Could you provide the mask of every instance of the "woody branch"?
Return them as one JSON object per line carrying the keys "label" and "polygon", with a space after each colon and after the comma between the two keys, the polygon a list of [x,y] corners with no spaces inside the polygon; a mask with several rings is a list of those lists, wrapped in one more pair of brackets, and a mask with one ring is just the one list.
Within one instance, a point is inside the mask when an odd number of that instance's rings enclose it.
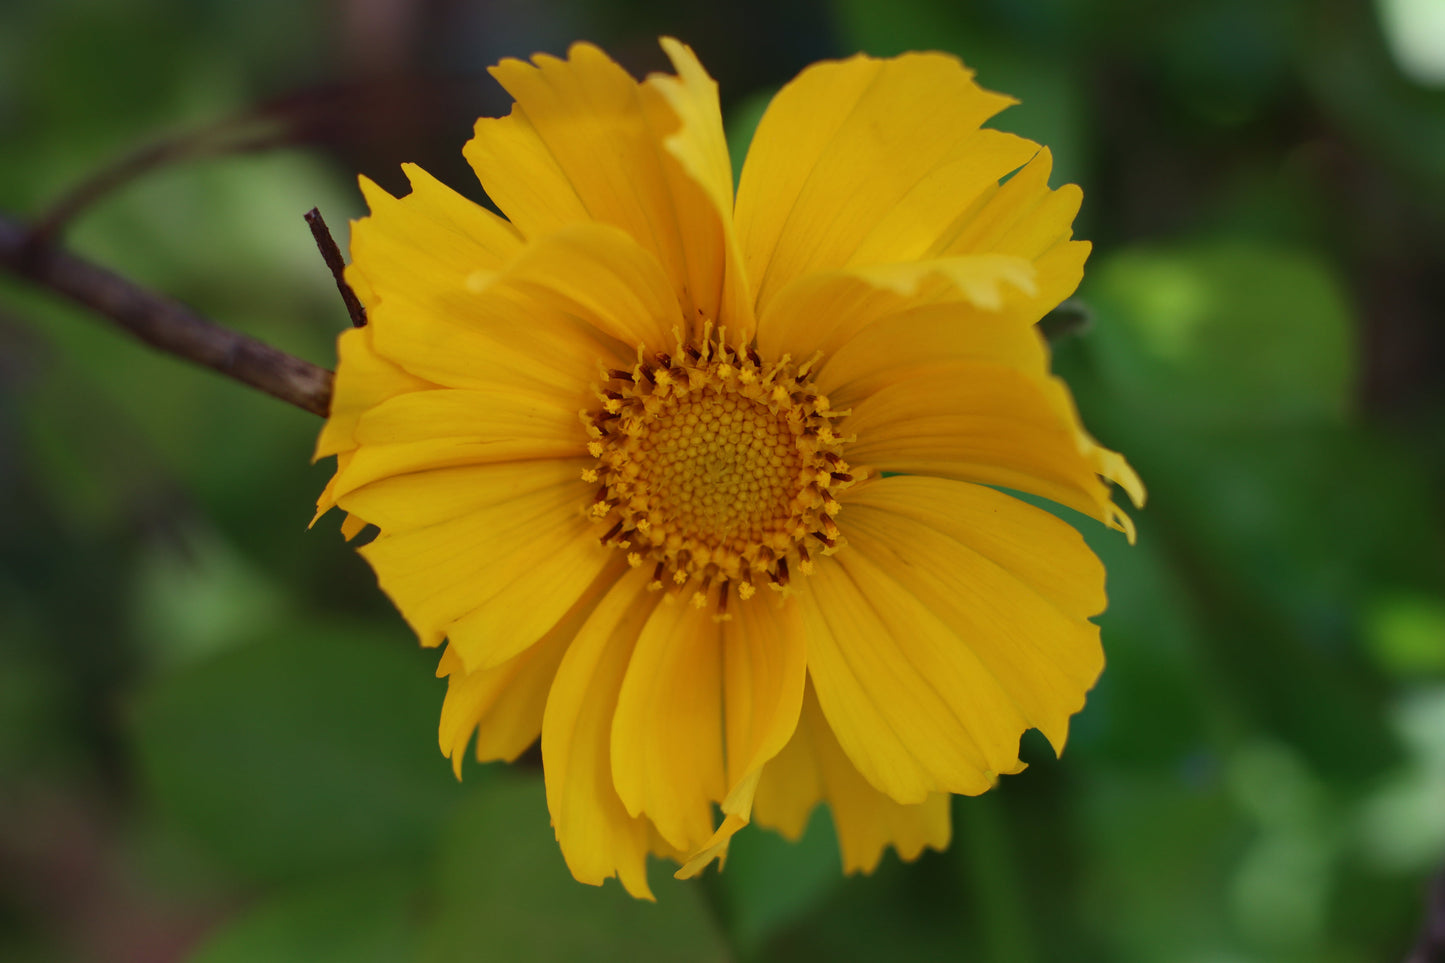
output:
{"label": "woody branch", "polygon": [[102,267],[37,238],[21,224],[0,213],[0,270],[72,299],[146,343],[162,351],[209,368],[312,413],[325,417],[329,410],[333,373],[243,334],[225,328],[171,298],[138,285]]}

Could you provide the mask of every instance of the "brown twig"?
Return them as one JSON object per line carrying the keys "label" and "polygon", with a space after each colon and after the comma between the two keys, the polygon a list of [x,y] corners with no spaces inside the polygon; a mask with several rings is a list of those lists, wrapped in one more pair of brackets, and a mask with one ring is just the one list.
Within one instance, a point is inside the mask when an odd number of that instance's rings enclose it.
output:
{"label": "brown twig", "polygon": [[309,227],[322,258],[331,272],[354,327],[363,327],[366,323],[366,314],[364,306],[360,303],[344,276],[345,263],[338,247],[318,209],[313,207],[304,217]]}
{"label": "brown twig", "polygon": [[34,245],[32,232],[0,215],[0,268],[65,296],[89,308],[145,342],[161,350],[212,369],[324,418],[329,411],[333,373],[240,333],[229,330],[201,316],[177,301],[139,286],[95,264],[54,247]]}

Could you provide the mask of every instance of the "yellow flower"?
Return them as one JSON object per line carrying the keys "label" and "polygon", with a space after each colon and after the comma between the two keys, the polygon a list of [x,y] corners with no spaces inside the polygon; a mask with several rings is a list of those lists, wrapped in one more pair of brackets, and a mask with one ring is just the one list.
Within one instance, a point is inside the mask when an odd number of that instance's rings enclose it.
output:
{"label": "yellow flower", "polygon": [[797,838],[817,802],[830,804],[846,870],[871,871],[890,844],[905,860],[949,842],[949,793],[977,794],[1018,769],[1021,732],[1038,727],[1058,751],[1103,663],[1097,628],[1087,620],[1104,609],[1103,569],[1071,526],[999,489],[1034,493],[1130,532],[1108,483],[1144,498],[1133,470],[1083,432],[1066,387],[1051,375],[1036,321],[1078,285],[1089,244],[1070,239],[1079,188],[1048,189],[1049,151],[981,124],[1012,101],[980,88],[956,58],[931,53],[815,64],[778,93],[758,128],[735,196],[714,83],[684,44],[662,41],[678,73],[637,82],[595,47],[578,43],[565,59],[506,60],[492,72],[517,101],[508,117],[480,120],[464,152],[504,220],[407,165],[412,192],[397,200],[363,179],[371,215],[355,224],[348,279],[369,310],[370,325],[343,334],[332,410],[316,452],[339,460],[319,509],[344,508],[347,538],[373,523],[380,533],[360,550],[425,646],[447,644],[437,673],[448,678],[439,742],[458,770],[473,736],[479,760],[514,759],[540,736],[551,822],[575,878],[594,885],[615,874],[630,893],[648,898],[647,854],[676,859],[689,876],[725,853],[729,838],[751,820]]}

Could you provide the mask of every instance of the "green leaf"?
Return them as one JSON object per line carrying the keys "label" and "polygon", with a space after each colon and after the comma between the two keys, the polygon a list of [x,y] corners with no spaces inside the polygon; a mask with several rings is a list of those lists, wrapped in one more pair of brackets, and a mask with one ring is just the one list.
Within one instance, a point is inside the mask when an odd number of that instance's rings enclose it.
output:
{"label": "green leaf", "polygon": [[1244,829],[1213,772],[1185,779],[1174,773],[1125,773],[1093,769],[1078,808],[1086,848],[1079,894],[1084,913],[1105,941],[1104,960],[1173,960],[1181,947],[1193,948],[1195,959],[1223,958],[1230,939],[1229,922],[1222,899],[1243,843]]}
{"label": "green leaf", "polygon": [[443,690],[432,677],[432,656],[411,651],[403,638],[380,638],[364,629],[323,631],[301,624],[284,633],[167,675],[142,695],[136,708],[134,730],[144,779],[162,811],[236,872],[258,878],[286,878],[380,858],[415,857],[424,852],[461,792],[437,749],[435,724]]}
{"label": "green leaf", "polygon": [[423,959],[443,963],[463,959],[551,961],[680,961],[704,963],[729,959],[726,946],[703,901],[704,887],[700,882],[669,879],[671,864],[655,864],[650,881],[658,901],[654,904],[630,898],[614,880],[599,888],[576,882],[568,872],[549,825],[541,779],[519,775],[498,780],[459,809],[445,833],[437,871],[436,920],[428,933]]}
{"label": "green leaf", "polygon": [[734,185],[739,182],[746,156],[756,129],[776,92],[776,88],[765,88],[749,95],[729,111],[726,120],[726,139],[733,171]]}
{"label": "green leaf", "polygon": [[826,903],[779,930],[756,959],[779,963],[801,960],[977,960],[978,924],[966,891],[954,874],[950,854],[927,851],[914,863],[904,864],[890,849],[872,875],[850,875],[830,891]]}
{"label": "green leaf", "polygon": [[254,907],[210,937],[190,959],[192,963],[386,963],[414,959],[418,935],[416,880],[389,870],[342,877],[284,892]]}
{"label": "green leaf", "polygon": [[1085,765],[1177,766],[1207,748],[1212,713],[1219,711],[1200,688],[1201,652],[1207,648],[1199,627],[1189,616],[1189,590],[1171,565],[1147,512],[1141,514],[1138,544],[1130,546],[1116,533],[1081,521],[1079,526],[1106,567],[1109,607],[1098,619],[1108,663],[1083,712],[1073,720],[1065,761]]}
{"label": "green leaf", "polygon": [[802,838],[793,844],[776,833],[757,827],[747,828],[733,838],[724,872],[718,878],[725,900],[734,943],[743,951],[755,949],[787,924],[820,905],[844,880],[837,841],[826,805],[816,809]]}
{"label": "green leaf", "polygon": [[[1052,181],[1055,185],[1085,179],[1091,105],[1072,59],[1054,52],[1073,43],[1067,17],[1047,17],[1014,28],[1028,43],[970,4],[941,4],[930,0],[896,0],[886,5],[863,0],[837,0],[834,4],[847,45],[879,57],[892,57],[911,51],[945,51],[957,55],[975,74],[980,86],[1015,97],[1017,103],[987,122],[987,126],[1024,136],[1048,147],[1055,159]],[[1040,34],[1053,32],[1052,44]]]}
{"label": "green leaf", "polygon": [[[1216,689],[1199,703],[1221,722],[1234,710],[1300,750],[1319,773],[1348,787],[1378,776],[1398,752],[1380,719],[1380,690],[1359,659],[1354,607],[1392,576],[1424,579],[1439,563],[1418,533],[1430,531],[1435,512],[1428,498],[1420,498],[1419,469],[1347,423],[1353,382],[1352,319],[1332,274],[1319,258],[1277,246],[1233,240],[1127,251],[1105,258],[1090,281],[1090,297],[1101,323],[1058,354],[1076,381],[1086,420],[1103,440],[1127,453],[1152,491],[1149,509],[1139,515],[1141,543],[1156,535],[1162,563],[1173,570],[1178,588],[1168,609],[1196,624],[1193,661]],[[1107,673],[1101,691],[1149,692],[1147,676],[1113,679]],[[1367,470],[1375,497],[1361,498],[1358,477]],[[1167,686],[1154,686],[1154,696],[1184,704]],[[1137,596],[1118,611],[1140,610]],[[1111,563],[1111,576],[1126,570]]]}
{"label": "green leaf", "polygon": [[1445,672],[1445,602],[1428,595],[1396,592],[1374,600],[1365,613],[1365,639],[1377,663],[1394,674],[1403,676],[1440,674]]}
{"label": "green leaf", "polygon": [[138,636],[153,648],[151,654],[159,665],[166,667],[215,654],[235,644],[249,641],[272,626],[280,624],[290,601],[268,571],[256,566],[213,530],[196,523],[174,536],[182,548],[171,542],[144,545],[133,565],[133,604]]}
{"label": "green leaf", "polygon": [[1445,859],[1445,822],[1440,819],[1441,800],[1445,798],[1445,685],[1424,686],[1400,695],[1390,709],[1390,721],[1409,750],[1407,763],[1373,786],[1372,794],[1361,810],[1360,835],[1366,857],[1375,867],[1429,874]]}
{"label": "green leaf", "polygon": [[1178,427],[1180,421],[1215,427],[1273,428],[1313,421],[1339,422],[1349,410],[1355,372],[1351,312],[1330,270],[1311,254],[1245,241],[1230,241],[1160,249],[1126,249],[1100,260],[1090,278],[1086,296],[1101,319],[1096,348],[1113,391],[1148,406],[1137,413],[1153,423]]}
{"label": "green leaf", "polygon": [[956,839],[951,853],[970,883],[971,897],[978,921],[979,959],[1001,963],[1030,963],[1039,959],[1036,936],[1022,877],[1021,854],[1001,790],[995,790],[978,797],[954,797],[952,803]]}

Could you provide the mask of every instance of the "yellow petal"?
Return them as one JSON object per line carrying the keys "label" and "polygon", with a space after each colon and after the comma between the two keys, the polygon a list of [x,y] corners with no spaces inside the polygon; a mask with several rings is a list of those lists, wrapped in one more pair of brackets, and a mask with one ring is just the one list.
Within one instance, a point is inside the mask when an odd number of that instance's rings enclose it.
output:
{"label": "yellow petal", "polygon": [[[388,539],[482,512],[497,512],[495,532],[513,533],[521,540],[538,520],[566,505],[576,514],[589,489],[579,478],[583,466],[590,463],[584,458],[460,466],[394,475],[350,491],[339,500],[341,506],[383,529]],[[488,547],[479,541],[474,547],[476,556],[486,557]],[[478,519],[478,525],[494,521]]]}
{"label": "yellow petal", "polygon": [[434,387],[431,383],[407,373],[400,367],[376,353],[372,343],[372,327],[346,329],[337,339],[338,363],[328,419],[318,439],[313,460],[353,449],[356,445],[355,432],[358,421],[371,408],[396,395]]}
{"label": "yellow petal", "polygon": [[579,510],[585,487],[577,478],[576,462],[526,462],[513,464],[450,469],[392,477],[364,487],[342,498],[341,506],[381,526],[382,534],[360,550],[376,571],[381,586],[426,645],[437,645],[445,634],[470,671],[501,664],[550,630],[616,554],[599,544],[595,527]]}
{"label": "yellow petal", "polygon": [[755,800],[756,822],[777,829],[786,837],[795,841],[806,828],[808,815],[821,798],[830,805],[845,872],[872,873],[886,847],[894,846],[903,860],[915,859],[925,847],[944,850],[950,841],[949,795],[941,793],[929,794],[922,803],[902,805],[869,785],[843,752],[822,714],[811,684],[807,690],[796,734],[782,752],[764,769]]}
{"label": "yellow petal", "polygon": [[542,727],[542,746],[549,813],[566,863],[577,880],[597,886],[615,875],[632,896],[653,900],[646,878],[646,857],[652,842],[652,828],[646,819],[630,816],[613,787],[609,736],[621,686],[637,638],[660,596],[645,590],[650,574],[635,570],[627,574],[610,590],[587,620],[561,662],[547,700]]}
{"label": "yellow petal", "polygon": [[[879,262],[908,260],[933,241],[946,222],[969,207],[982,191],[1027,159],[1029,148],[1015,139],[979,133],[979,125],[1013,101],[981,89],[955,57],[926,52],[883,61],[862,57],[811,66],[777,94],[754,135],[738,191],[736,225],[760,316],[771,297],[793,279],[812,272],[844,267],[860,252]],[[903,215],[889,216],[903,205]]]}
{"label": "yellow petal", "polygon": [[487,389],[440,389],[410,392],[385,400],[362,414],[353,433],[359,446],[345,465],[338,467],[334,493],[337,498],[383,478],[442,468],[522,460],[559,460],[584,455],[586,440],[575,409],[566,406],[568,398],[549,392],[496,385]]}
{"label": "yellow petal", "polygon": [[1008,319],[955,302],[926,304],[882,318],[859,333],[822,361],[817,370],[817,390],[828,397],[833,409],[849,409],[875,393],[908,377],[899,372],[913,373],[930,366],[948,362],[996,365],[1042,377],[1048,368],[1047,349],[1038,331],[1032,326],[1011,323]]}
{"label": "yellow petal", "polygon": [[653,255],[635,242],[626,232],[606,224],[582,223],[563,227],[532,244],[497,283],[512,287],[524,296],[562,312],[580,317],[617,340],[629,354],[639,345],[672,346],[673,332],[685,322],[669,279]]}
{"label": "yellow petal", "polygon": [[348,513],[340,529],[341,533],[346,540],[350,541],[364,529],[367,522],[359,517]]}
{"label": "yellow petal", "polygon": [[[318,497],[317,508],[308,528],[314,526],[322,516],[336,506],[335,494],[336,484],[335,475],[327,483],[322,492]],[[338,470],[344,469],[353,456],[354,451],[339,451],[337,455]]]}
{"label": "yellow petal", "polygon": [[664,145],[706,194],[718,211],[731,211],[733,204],[733,173],[720,110],[717,86],[689,46],[669,37],[662,37],[660,43],[676,71],[676,75],[652,74],[644,83],[644,99],[650,101],[655,95],[665,102],[676,119],[669,121],[661,112],[652,115],[655,120],[674,128],[664,139]]}
{"label": "yellow petal", "polygon": [[663,142],[666,150],[691,180],[702,188],[709,206],[705,208],[695,200],[691,187],[671,164],[666,166],[674,195],[698,209],[689,214],[679,212],[679,222],[710,222],[715,215],[720,229],[685,238],[688,249],[689,285],[696,311],[728,328],[742,344],[750,340],[755,328],[752,297],[733,223],[734,191],[732,167],[722,123],[716,85],[688,46],[666,36],[660,41],[678,76],[652,74],[644,84],[643,96],[651,124],[660,131],[668,125],[667,116],[657,101],[662,99],[680,124]]}
{"label": "yellow petal", "polygon": [[1032,260],[1071,236],[1072,223],[1082,203],[1082,191],[1073,183],[1052,191],[1047,187],[1052,163],[1051,151],[1042,147],[1038,153],[1011,178],[991,192],[983,204],[958,220],[952,231],[938,239],[930,253],[937,256],[995,253],[1016,256]]}
{"label": "yellow petal", "polygon": [[[681,860],[682,864],[673,876],[678,879],[687,879],[696,877],[716,859],[721,868],[726,859],[728,847],[733,836],[749,824],[750,816],[725,812],[722,824],[703,845],[690,854],[684,853]],[[752,797],[761,774],[761,770],[751,774],[741,788],[747,794],[750,814]]]}
{"label": "yellow petal", "polygon": [[476,120],[474,137],[464,146],[463,153],[484,186],[489,197],[525,237],[541,236],[568,224],[592,220],[587,206],[519,103],[514,104],[509,116]]}
{"label": "yellow petal", "polygon": [[806,652],[803,629],[795,599],[759,598],[736,606],[732,619],[723,623],[723,682],[728,792],[722,803],[723,823],[702,848],[691,856],[677,874],[681,879],[695,875],[714,859],[722,856],[732,835],[749,823],[755,790],[764,766],[784,748],[796,729],[806,678]]}
{"label": "yellow petal", "polygon": [[[804,704],[793,736],[775,758],[765,765],[756,787],[753,803],[753,818],[759,825],[775,829],[791,842],[800,839],[807,828],[811,813],[818,803],[827,799],[828,793],[819,759],[812,715],[817,712],[816,697],[809,682],[805,687]],[[826,738],[833,739],[829,730]]]}
{"label": "yellow petal", "polygon": [[[527,458],[576,457],[585,449],[585,436],[578,424],[577,410],[569,410],[554,392],[493,385],[484,388],[417,391],[391,398],[372,407],[359,420],[355,439],[365,446],[384,446],[432,438],[449,438],[501,446],[516,445],[518,449],[488,460],[518,460]],[[534,444],[531,448],[522,447],[528,440]]]}
{"label": "yellow petal", "polygon": [[[917,805],[900,805],[873,790],[855,771],[853,782],[840,775],[833,810],[840,843],[844,872],[873,873],[886,847],[893,846],[901,860],[910,862],[918,858],[926,847],[940,852],[948,848],[951,838],[950,795],[934,793]],[[838,761],[841,768],[846,759]]]}
{"label": "yellow petal", "polygon": [[928,282],[943,282],[932,287],[933,296],[946,298],[953,292],[959,300],[987,311],[1000,312],[1007,302],[1014,300],[1014,291],[1030,295],[1035,294],[1035,274],[1032,264],[1024,258],[993,254],[977,254],[896,264],[874,265],[855,269],[860,277],[876,286],[883,287],[910,298],[919,298]]}
{"label": "yellow petal", "polygon": [[[1003,492],[973,484],[923,476],[897,476],[867,481],[839,495],[846,508],[838,521],[845,527],[856,518],[866,518],[874,530],[895,524],[913,529],[917,523],[959,544],[959,551],[981,555],[1052,603],[1070,618],[1083,620],[1101,613],[1105,610],[1104,568],[1077,530],[1062,519]],[[907,541],[901,536],[888,538],[895,547]],[[885,523],[877,513],[892,513]]]}
{"label": "yellow petal", "polygon": [[976,130],[956,147],[952,159],[933,168],[887,211],[849,259],[856,266],[930,259],[944,249],[940,242],[959,221],[967,221],[983,199],[992,195],[1001,179],[1019,169],[1039,153],[1040,145],[1015,135],[988,129]]}
{"label": "yellow petal", "polygon": [[613,336],[571,315],[507,289],[508,269],[518,264],[523,245],[517,238],[509,245],[488,245],[450,222],[425,216],[430,207],[414,200],[420,191],[398,200],[368,182],[362,185],[374,213],[355,224],[348,277],[365,277],[378,298],[368,309],[368,340],[373,352],[415,377],[439,386],[486,389],[502,383],[524,388],[552,387],[564,395],[573,411],[585,402],[599,359],[614,364],[631,363],[634,345],[620,345]]}
{"label": "yellow petal", "polygon": [[1048,357],[1042,338],[1033,328],[1032,265],[1022,259],[987,255],[824,273],[797,280],[772,302],[759,332],[759,348],[774,355],[789,353],[804,358],[814,349],[824,354],[816,369],[818,389],[829,397],[835,409],[845,409],[884,386],[908,379],[899,372],[945,361],[968,361],[1003,365],[1041,376],[1047,373]]}
{"label": "yellow petal", "polygon": [[938,475],[1034,493],[1085,513],[1125,532],[1132,531],[1128,517],[1114,503],[1101,475],[1121,483],[1132,496],[1143,497],[1137,478],[1118,455],[1100,448],[1083,433],[1066,387],[1058,380],[998,365],[946,361],[895,372],[896,381],[853,403],[851,417],[842,422],[842,430],[857,434],[857,441],[847,449],[850,462],[889,472]]}
{"label": "yellow petal", "polygon": [[475,270],[498,268],[510,261],[523,246],[519,234],[506,221],[441,184],[416,165],[402,165],[414,190],[398,200],[364,177],[359,182],[371,213],[352,224],[351,250],[353,261],[347,273],[364,279],[374,302],[384,303],[396,297],[410,298],[419,279],[436,286],[436,279],[464,277]]}
{"label": "yellow petal", "polygon": [[796,726],[806,679],[807,655],[804,630],[796,600],[766,597],[735,605],[732,619],[723,623],[725,705],[729,795],[722,802],[722,811],[746,817],[751,801],[751,792],[739,789],[788,743]]}
{"label": "yellow petal", "polygon": [[476,589],[479,600],[473,609],[447,626],[447,636],[468,666],[485,667],[503,661],[539,640],[606,567],[619,563],[617,553],[600,544],[594,522],[573,515],[550,530],[539,530],[532,544],[501,559],[506,565],[494,567],[490,582]]}
{"label": "yellow petal", "polygon": [[904,862],[916,859],[925,848],[945,850],[951,838],[950,795],[943,793],[931,793],[919,804],[901,804],[875,789],[855,768],[842,749],[822,713],[816,694],[811,693],[804,714],[808,720],[838,839],[845,872],[871,873],[876,867],[885,848],[892,846]]}
{"label": "yellow petal", "polygon": [[[412,300],[392,299],[369,313],[375,351],[412,374],[441,386],[484,390],[502,385],[526,389],[551,389],[575,411],[589,402],[599,362],[612,366],[633,364],[635,350],[620,351],[617,341],[591,325],[503,289],[494,281],[481,291],[466,286],[470,276],[428,280],[418,274]],[[447,285],[429,289],[430,283]]]}
{"label": "yellow petal", "polygon": [[540,641],[511,659],[492,668],[468,672],[460,657],[449,648],[443,652],[436,675],[449,679],[439,725],[439,743],[443,753],[451,758],[456,775],[460,779],[464,755],[474,732],[476,736],[475,754],[479,762],[498,760],[512,761],[530,746],[540,734],[546,699],[562,657],[604,593],[620,578],[625,566],[615,565],[601,574],[561,619]]}
{"label": "yellow petal", "polygon": [[725,792],[722,719],[722,652],[720,626],[710,610],[700,609],[670,594],[655,609],[639,637],[619,697],[611,734],[612,771],[617,792],[632,816],[646,815],[669,844],[689,853],[702,847],[713,834],[712,803],[722,799]]}
{"label": "yellow petal", "polygon": [[809,672],[828,723],[849,758],[870,784],[902,804],[922,803],[932,791],[976,795],[989,789],[998,774],[1019,771],[1018,740],[1027,725],[1015,705],[948,627],[904,591],[861,549],[851,543],[845,551],[820,561],[813,576],[802,583],[799,594],[808,643]]}
{"label": "yellow petal", "polygon": [[678,864],[687,858],[687,852],[679,849],[668,842],[660,835],[650,821],[644,819],[648,827],[649,850],[651,854]]}
{"label": "yellow petal", "polygon": [[640,85],[595,46],[574,44],[566,61],[538,54],[533,65],[506,59],[491,72],[517,101],[510,118],[478,120],[475,136],[464,151],[492,199],[528,237],[537,237],[578,221],[593,220],[618,226],[654,254],[667,272],[690,324],[697,313],[742,333],[751,331],[750,314],[738,314],[745,282],[736,263],[736,245],[730,238],[731,184],[719,181],[727,157],[714,85],[688,49],[672,41],[663,44],[679,70],[679,76],[653,78]]}
{"label": "yellow petal", "polygon": [[1023,168],[941,236],[930,253],[942,257],[990,252],[1029,259],[1039,267],[1039,299],[1051,307],[1072,294],[1082,277],[1083,265],[1091,246],[1086,242],[1072,241],[1072,223],[1082,202],[1082,191],[1072,183],[1053,191],[1047,187],[1052,161],[1051,153],[1045,147]]}
{"label": "yellow petal", "polygon": [[[960,337],[967,336],[975,324],[1008,322],[1019,328],[1031,325],[1057,302],[1041,305],[1036,293],[1034,264],[1022,258],[985,254],[821,272],[798,279],[782,290],[769,304],[759,325],[758,348],[774,357],[786,353],[807,358],[813,351],[823,351],[825,363],[873,325],[925,306],[933,307],[938,318],[952,316]],[[899,333],[898,341],[904,342],[907,334]]]}
{"label": "yellow petal", "polygon": [[[896,604],[926,609],[950,630],[956,647],[967,650],[976,661],[966,666],[986,688],[1000,690],[1021,715],[1023,724],[1040,730],[1062,752],[1071,715],[1079,710],[1104,665],[1097,627],[1085,620],[1104,609],[1104,570],[1077,532],[1058,518],[995,490],[943,479],[892,476],[852,491],[838,523],[848,541],[847,552],[862,555],[884,576],[868,583],[870,596],[893,595]],[[976,699],[959,711],[972,730],[984,728],[988,702]],[[999,737],[1017,746],[1019,717],[1004,712],[1011,721]]]}

